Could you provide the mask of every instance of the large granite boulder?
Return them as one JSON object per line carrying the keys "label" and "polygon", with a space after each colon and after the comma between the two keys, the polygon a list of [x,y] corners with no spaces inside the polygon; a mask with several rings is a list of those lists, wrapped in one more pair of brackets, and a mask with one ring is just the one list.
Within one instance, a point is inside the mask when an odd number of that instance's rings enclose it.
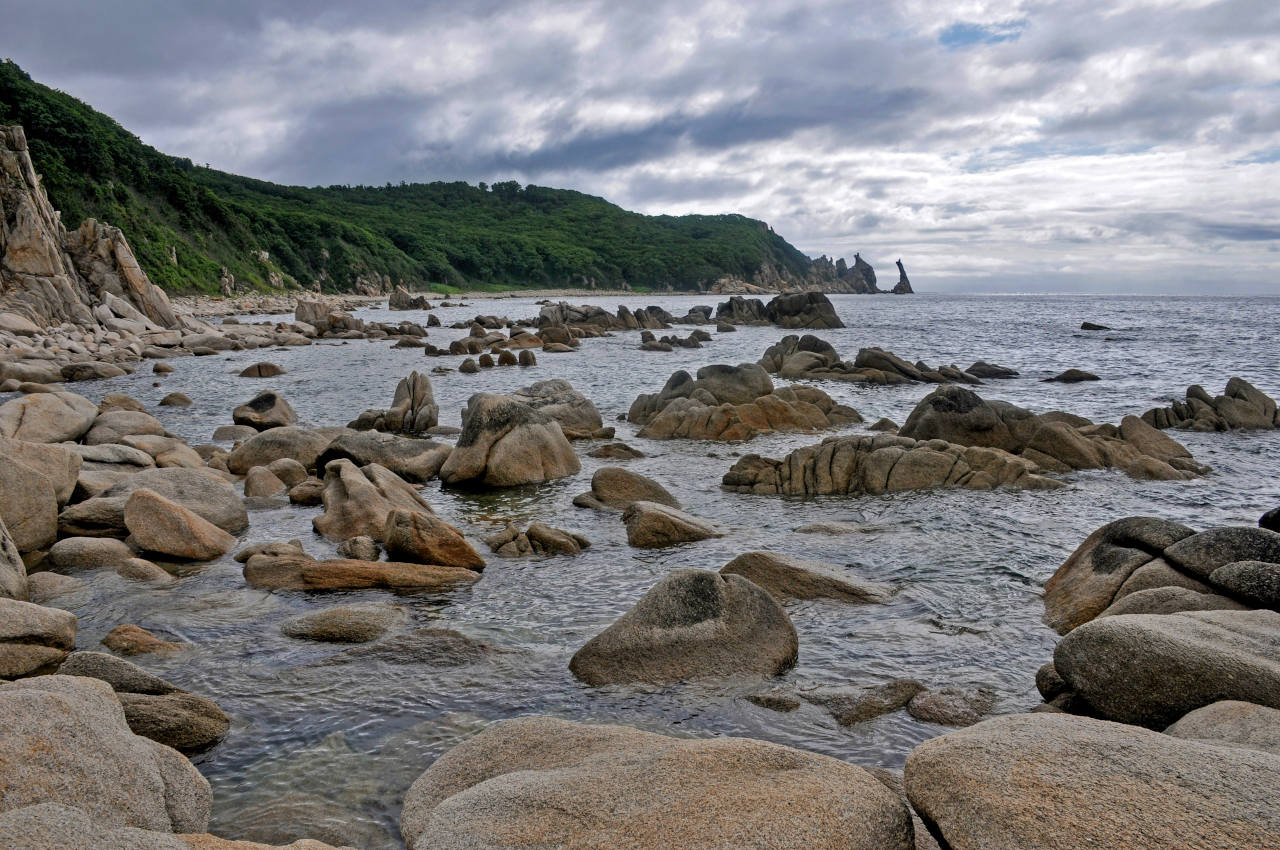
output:
{"label": "large granite boulder", "polygon": [[558,422],[568,439],[586,439],[594,437],[612,437],[612,429],[604,428],[601,415],[591,400],[573,388],[569,382],[561,379],[540,381],[511,393],[509,397],[545,414]]}
{"label": "large granite boulder", "polygon": [[127,826],[163,832],[205,832],[210,812],[211,796],[209,785],[189,761],[173,749],[132,733],[121,705],[109,684],[89,678],[57,675],[0,684],[0,714],[8,720],[6,734],[0,736],[0,812],[53,801],[80,808],[98,824],[111,827]]}
{"label": "large granite boulder", "polygon": [[59,516],[59,533],[64,536],[92,536],[125,537],[128,533],[125,521],[125,505],[136,490],[148,489],[196,514],[226,532],[236,535],[248,527],[248,517],[243,501],[235,487],[210,470],[197,470],[181,468],[147,469],[125,478],[97,497],[67,506]]}
{"label": "large granite boulder", "polygon": [[[45,477],[52,487],[59,507],[64,505],[73,497],[83,463],[80,453],[69,446],[57,444],[35,443],[26,441],[0,438],[0,456],[19,463]],[[5,514],[0,508],[0,516]]]}
{"label": "large granite boulder", "polygon": [[842,567],[767,551],[754,551],[740,555],[721,568],[720,573],[741,575],[780,599],[802,599],[829,598],[858,603],[879,603],[887,601],[893,594],[893,586],[863,580]]}
{"label": "large granite boulder", "polygon": [[327,608],[291,618],[281,624],[281,631],[284,635],[298,639],[336,643],[363,643],[377,639],[404,622],[406,618],[405,612],[400,608],[388,605],[349,605]]}
{"label": "large granite boulder", "polygon": [[15,678],[49,672],[65,659],[74,646],[77,629],[77,619],[74,613],[11,598],[0,598],[0,679]]}
{"label": "large granite boulder", "polygon": [[91,446],[123,442],[124,437],[136,435],[164,436],[166,432],[162,424],[152,416],[143,411],[128,409],[112,409],[101,413],[83,439],[84,443]]}
{"label": "large granite boulder", "polygon": [[678,739],[619,726],[599,726],[543,717],[530,717],[498,722],[440,757],[407,791],[401,831],[410,850],[459,850],[463,848],[572,847],[649,848],[660,847],[757,849],[790,847],[843,848],[850,850],[913,850],[912,826],[907,806],[866,771],[842,761],[757,740],[738,738]]}
{"label": "large granite boulder", "polygon": [[20,552],[31,552],[49,547],[57,539],[58,525],[58,498],[52,482],[49,478],[12,456],[0,455],[0,516],[4,521],[11,539]]}
{"label": "large granite boulder", "polygon": [[1272,429],[1280,427],[1280,412],[1275,401],[1242,378],[1234,377],[1228,381],[1223,395],[1212,397],[1198,384],[1187,388],[1184,401],[1174,401],[1169,407],[1148,409],[1142,416],[1143,420],[1158,428],[1174,428],[1209,432],[1239,429]]}
{"label": "large granite boulder", "polygon": [[569,665],[574,675],[591,685],[637,682],[665,684],[689,679],[747,674],[774,676],[791,668],[796,662],[799,645],[795,630],[783,607],[766,591],[743,577],[683,568],[670,573],[650,589],[626,614],[576,652]]}
{"label": "large granite boulder", "polygon": [[1280,613],[1264,609],[1244,611],[1225,610],[1162,614],[1135,614],[1111,616],[1082,624],[1066,635],[1054,651],[1054,667],[1076,697],[1100,717],[1161,730],[1189,712],[1220,700],[1235,699],[1280,709]]}
{"label": "large granite boulder", "polygon": [[1044,623],[1063,635],[1095,617],[1112,604],[1120,590],[1137,570],[1160,559],[1165,548],[1196,533],[1189,527],[1152,517],[1128,517],[1103,526],[1090,535],[1058,569],[1045,585],[1044,603],[1045,607]]}
{"label": "large granite boulder", "polygon": [[721,364],[702,367],[698,370],[696,379],[683,370],[673,374],[659,393],[639,395],[628,412],[629,421],[643,426],[639,436],[655,439],[687,438],[691,439],[744,440],[775,431],[812,431],[862,421],[857,411],[837,403],[822,391],[810,386],[799,385],[775,389],[767,373],[757,364],[743,364],[736,366]]}
{"label": "large granite boulder", "polygon": [[82,396],[65,392],[50,393],[34,393],[17,398],[0,405],[0,437],[39,443],[55,443],[78,440],[88,432],[98,417],[98,406]]}
{"label": "large granite boulder", "polygon": [[1280,564],[1280,533],[1253,527],[1224,527],[1209,529],[1180,540],[1166,548],[1163,553],[1165,560],[1187,574],[1206,581],[1221,567],[1241,561],[1257,561]]}
{"label": "large granite boulder", "polygon": [[546,414],[505,396],[480,393],[471,396],[463,417],[463,429],[453,450],[439,472],[440,479],[447,485],[476,485],[503,487],[539,483],[576,474],[580,469],[580,463],[558,422]]}
{"label": "large granite boulder", "polygon": [[1280,846],[1280,811],[1273,803],[1280,790],[1280,756],[1184,740],[1131,726],[1060,714],[1036,713],[998,717],[923,743],[912,752],[906,763],[905,788],[913,806],[944,845],[955,850],[1065,850],[1085,847],[1115,849],[1170,847],[1225,850]]}
{"label": "large granite boulder", "polygon": [[388,515],[398,507],[413,512],[431,513],[431,508],[413,487],[385,468],[375,463],[360,467],[345,459],[336,459],[326,466],[323,495],[324,513],[313,519],[313,526],[318,533],[335,543],[356,536],[367,536],[379,541],[385,540]]}

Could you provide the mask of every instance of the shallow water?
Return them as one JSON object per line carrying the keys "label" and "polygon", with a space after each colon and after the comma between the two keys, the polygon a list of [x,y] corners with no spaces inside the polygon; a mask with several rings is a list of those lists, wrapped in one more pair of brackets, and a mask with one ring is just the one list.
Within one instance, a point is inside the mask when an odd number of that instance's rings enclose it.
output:
{"label": "shallow water", "polygon": [[[80,648],[92,648],[115,625],[131,622],[195,645],[177,657],[135,659],[144,667],[214,701],[235,719],[227,740],[195,761],[214,787],[214,833],[280,842],[304,836],[370,848],[400,846],[397,824],[402,793],[436,756],[492,721],[529,713],[622,723],[671,734],[752,736],[819,752],[860,764],[900,767],[914,744],[945,731],[900,712],[845,729],[814,705],[781,715],[740,699],[762,686],[754,680],[663,687],[585,687],[567,672],[571,653],[619,616],[662,575],[680,566],[717,569],[742,551],[765,548],[853,567],[860,576],[901,586],[892,602],[868,607],[816,600],[787,605],[800,637],[800,664],[782,682],[802,687],[914,677],[931,686],[979,684],[996,689],[1000,711],[1026,710],[1037,702],[1033,673],[1050,655],[1056,637],[1041,624],[1040,587],[1072,549],[1098,525],[1128,514],[1158,515],[1197,527],[1249,523],[1280,501],[1273,459],[1280,450],[1280,433],[1173,434],[1216,471],[1192,482],[1136,482],[1113,470],[1072,475],[1070,488],[1048,492],[927,491],[879,497],[794,500],[723,493],[718,481],[744,450],[778,457],[821,436],[776,435],[743,444],[640,440],[629,423],[614,421],[640,392],[656,392],[675,369],[755,360],[787,331],[742,327],[692,351],[639,352],[637,331],[584,342],[575,354],[539,354],[539,367],[432,376],[443,424],[459,425],[459,410],[473,391],[504,392],[550,377],[563,377],[594,401],[620,438],[648,454],[623,465],[663,482],[691,512],[729,526],[729,537],[655,551],[630,549],[619,517],[571,506],[602,462],[585,456],[594,443],[578,443],[582,473],[547,485],[478,496],[426,487],[428,501],[475,542],[507,521],[539,520],[586,534],[594,545],[580,556],[521,561],[494,558],[474,587],[447,593],[400,595],[377,591],[310,595],[249,589],[231,558],[188,571],[172,587],[156,588],[104,574],[86,575],[88,586],[54,602],[80,615]],[[967,366],[978,358],[1017,368],[1022,377],[980,386],[978,393],[1041,411],[1058,408],[1106,422],[1165,403],[1198,382],[1216,395],[1233,374],[1280,395],[1280,362],[1275,341],[1280,299],[918,296],[912,298],[841,296],[832,298],[848,329],[820,333],[849,359],[863,346],[883,346],[908,359]],[[97,401],[106,392],[128,392],[191,444],[207,442],[235,406],[266,387],[282,391],[306,425],[343,425],[365,408],[388,406],[396,383],[411,370],[458,365],[462,357],[431,358],[381,342],[354,341],[172,360],[178,371],[157,381],[149,371],[73,388]],[[278,624],[295,614],[352,601],[386,601],[404,607],[412,625],[444,624],[504,649],[488,663],[446,670],[381,661],[315,666],[343,649],[284,638]],[[251,511],[244,543],[300,537],[314,556],[334,549],[310,530],[313,510],[281,502]],[[883,415],[900,423],[931,386],[873,387],[823,382],[822,388],[873,422]],[[538,313],[531,299],[506,299],[435,311],[446,324],[484,312],[524,319]],[[677,315],[708,299],[638,296],[595,299],[607,309],[659,304]],[[856,521],[861,533],[837,536],[796,533],[795,528],[822,520]],[[267,380],[240,379],[237,372],[258,359],[276,361],[289,373]],[[1070,366],[1094,371],[1104,380],[1075,386],[1040,382]],[[196,400],[192,408],[157,408],[160,397],[179,389]],[[363,319],[426,321],[424,313],[371,310]],[[441,347],[467,331],[432,328],[430,340]],[[1076,330],[1086,318],[1117,330],[1091,333]]]}

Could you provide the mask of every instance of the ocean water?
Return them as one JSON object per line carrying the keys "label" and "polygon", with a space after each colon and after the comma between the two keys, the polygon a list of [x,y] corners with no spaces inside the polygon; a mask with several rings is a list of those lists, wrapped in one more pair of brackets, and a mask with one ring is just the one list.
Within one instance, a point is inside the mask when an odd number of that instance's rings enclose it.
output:
{"label": "ocean water", "polygon": [[[459,425],[459,412],[472,392],[507,392],[538,380],[562,377],[593,400],[619,437],[647,455],[621,464],[666,484],[689,511],[727,526],[728,537],[654,551],[631,549],[619,518],[571,506],[602,462],[584,456],[596,443],[578,443],[582,473],[547,485],[479,495],[425,487],[427,501],[487,555],[480,538],[510,522],[538,520],[587,535],[594,545],[577,557],[490,561],[480,581],[467,589],[431,594],[268,592],[249,588],[231,557],[187,570],[173,586],[157,588],[105,574],[86,574],[87,586],[56,601],[80,615],[79,647],[91,650],[113,626],[131,622],[194,646],[172,657],[138,657],[138,664],[219,704],[234,720],[226,741],[193,760],[214,786],[213,831],[224,836],[282,842],[306,836],[368,848],[399,847],[398,815],[404,791],[440,754],[495,720],[536,713],[692,736],[735,735],[765,739],[866,765],[898,768],[914,744],[947,731],[899,712],[843,728],[817,705],[784,714],[757,707],[741,698],[762,688],[756,680],[698,682],[669,687],[586,687],[568,673],[572,652],[615,620],[663,575],[676,568],[717,569],[741,552],[763,548],[834,563],[901,589],[887,604],[860,606],[822,600],[787,604],[800,638],[799,664],[777,682],[791,688],[874,683],[906,675],[932,686],[985,686],[999,694],[998,712],[1025,711],[1037,703],[1033,672],[1050,657],[1056,636],[1040,623],[1042,584],[1083,538],[1104,522],[1134,514],[1163,516],[1198,528],[1249,523],[1280,502],[1280,432],[1171,433],[1215,471],[1192,482],[1136,482],[1113,470],[1066,475],[1070,488],[1047,492],[933,490],[876,497],[795,500],[724,493],[718,482],[741,452],[778,456],[827,435],[785,434],[738,444],[640,440],[633,425],[616,419],[639,393],[657,391],[673,371],[715,363],[753,362],[787,330],[743,327],[692,351],[640,352],[637,331],[585,341],[575,354],[538,354],[539,366],[431,376],[443,424]],[[863,346],[881,346],[911,360],[967,366],[978,358],[1019,369],[1021,377],[976,388],[980,395],[1043,411],[1057,408],[1105,422],[1167,403],[1197,382],[1216,395],[1235,374],[1280,396],[1280,298],[973,296],[837,297],[832,299],[848,328],[819,333],[849,360]],[[368,407],[388,407],[396,382],[411,371],[458,365],[462,357],[427,358],[417,349],[391,349],[389,342],[355,341],[173,360],[177,372],[158,379],[148,371],[73,388],[97,401],[106,392],[128,392],[192,445],[207,442],[236,406],[266,387],[281,391],[307,425],[343,425]],[[399,604],[413,625],[444,625],[498,647],[488,662],[445,670],[387,659],[319,664],[344,648],[282,637],[279,622],[298,614],[356,601]],[[300,537],[318,558],[334,551],[309,525],[319,510],[280,502],[252,509],[243,544]],[[900,423],[932,386],[873,387],[823,382],[820,387],[873,422],[884,415]],[[539,309],[530,299],[502,299],[435,311],[446,324],[481,313],[528,319]],[[680,316],[700,298],[636,296],[588,299],[605,307],[660,305]],[[830,520],[858,523],[859,533],[839,536],[797,533],[804,524]],[[286,367],[287,374],[263,381],[236,377],[246,365],[265,358]],[[1041,381],[1070,366],[1096,372],[1102,381],[1068,386]],[[162,395],[178,389],[195,399],[191,408],[156,408]],[[425,313],[367,310],[364,319],[425,321]],[[432,328],[429,340],[442,347],[467,331]],[[1109,332],[1079,332],[1083,319],[1110,325]]]}

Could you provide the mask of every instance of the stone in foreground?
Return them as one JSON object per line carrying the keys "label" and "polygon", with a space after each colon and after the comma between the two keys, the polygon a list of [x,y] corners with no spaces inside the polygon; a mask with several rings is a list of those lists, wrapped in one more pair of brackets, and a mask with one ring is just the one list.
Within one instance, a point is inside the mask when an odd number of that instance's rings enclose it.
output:
{"label": "stone in foreground", "polygon": [[845,762],[765,742],[743,738],[677,739],[618,726],[597,726],[550,718],[532,717],[499,722],[445,754],[412,785],[405,798],[401,831],[410,850],[445,850],[547,847],[580,848],[735,848],[739,850],[803,847],[815,850],[910,850],[914,845],[910,814],[900,800],[867,772]]}
{"label": "stone in foreground", "polygon": [[741,576],[686,569],[670,573],[650,589],[631,610],[581,648],[570,661],[570,670],[579,678],[592,685],[638,682],[662,684],[697,678],[742,675],[773,676],[792,668],[797,660],[798,641],[795,629],[782,606],[766,591]]}
{"label": "stone in foreground", "polygon": [[1280,758],[1262,753],[1186,741],[1131,726],[1059,714],[1006,715],[923,743],[912,752],[906,763],[905,786],[912,805],[952,850],[1133,850],[1137,848],[1195,848],[1199,850],[1231,850],[1280,846]]}

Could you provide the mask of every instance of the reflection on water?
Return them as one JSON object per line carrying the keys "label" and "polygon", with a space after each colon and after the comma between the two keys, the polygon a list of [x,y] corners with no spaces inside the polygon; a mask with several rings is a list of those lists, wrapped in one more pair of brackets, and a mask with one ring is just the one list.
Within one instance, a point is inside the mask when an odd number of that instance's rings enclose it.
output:
{"label": "reflection on water", "polygon": [[[776,714],[739,698],[760,686],[748,680],[661,687],[584,687],[567,673],[568,658],[668,571],[682,567],[717,569],[742,551],[765,548],[853,567],[861,576],[901,586],[892,602],[874,607],[812,600],[788,605],[800,637],[800,663],[784,680],[801,687],[913,677],[931,685],[982,684],[998,692],[1002,712],[1034,705],[1033,671],[1050,656],[1055,637],[1041,623],[1040,585],[1090,530],[1129,513],[1164,516],[1198,527],[1250,522],[1280,500],[1269,458],[1280,451],[1275,433],[1176,434],[1215,473],[1194,482],[1135,482],[1114,471],[1077,474],[1070,489],[1048,492],[932,491],[856,499],[824,498],[801,501],[722,493],[719,478],[743,450],[778,456],[816,438],[778,434],[746,445],[641,441],[627,422],[612,422],[640,392],[655,392],[675,369],[754,360],[785,331],[743,327],[693,351],[639,352],[636,332],[585,342],[576,354],[539,354],[539,367],[432,376],[443,424],[458,425],[461,406],[473,391],[506,392],[536,380],[562,376],[593,400],[620,437],[648,454],[624,465],[664,482],[691,511],[730,527],[729,537],[657,551],[632,550],[617,515],[577,509],[570,504],[602,462],[584,456],[581,474],[549,485],[488,494],[424,491],[436,510],[475,541],[508,521],[540,521],[586,534],[593,546],[577,557],[509,561],[493,558],[480,583],[447,594],[273,593],[248,588],[230,558],[191,571],[170,587],[152,587],[104,573],[86,576],[89,585],[57,602],[81,615],[79,646],[91,649],[112,626],[131,622],[194,645],[176,657],[139,659],[147,669],[214,700],[235,719],[226,741],[195,761],[214,786],[214,833],[282,842],[302,835],[364,847],[399,847],[398,812],[404,790],[439,754],[494,720],[529,713],[622,723],[671,734],[752,736],[812,750],[861,764],[900,767],[912,746],[943,731],[899,713],[843,729],[817,706]],[[1280,321],[1280,299],[848,296],[833,298],[848,329],[820,333],[849,359],[863,346],[881,346],[909,359],[966,366],[978,358],[1017,368],[1021,378],[989,382],[978,392],[1041,411],[1058,408],[1109,422],[1180,396],[1190,382],[1220,393],[1229,375],[1241,375],[1274,396],[1280,389],[1273,334]],[[177,373],[158,380],[148,372],[76,387],[95,399],[107,392],[128,392],[191,444],[206,442],[235,406],[265,387],[281,391],[308,425],[343,425],[365,408],[388,406],[396,382],[411,370],[459,364],[461,357],[431,358],[381,342],[354,341],[172,361]],[[507,650],[480,664],[444,669],[381,660],[316,667],[341,648],[283,638],[279,623],[300,613],[352,601],[395,601],[409,613],[407,628],[444,624]],[[271,502],[253,510],[244,543],[300,537],[313,555],[331,554],[334,547],[311,533],[312,509]],[[884,415],[900,423],[930,387],[822,386],[871,422]],[[529,318],[538,308],[525,298],[436,311],[445,324],[483,312]],[[656,303],[682,316],[691,298],[597,298],[607,309]],[[288,373],[266,381],[234,377],[247,365],[264,358],[280,363]],[[1040,382],[1068,366],[1101,374],[1103,381],[1073,386]],[[851,522],[856,533],[833,535],[795,531],[814,522]],[[178,389],[195,399],[192,408],[157,408],[160,397]],[[374,310],[364,318],[425,321],[425,314]],[[1076,331],[1084,318],[1117,327],[1111,334]],[[467,333],[446,328],[430,332],[436,346]]]}

